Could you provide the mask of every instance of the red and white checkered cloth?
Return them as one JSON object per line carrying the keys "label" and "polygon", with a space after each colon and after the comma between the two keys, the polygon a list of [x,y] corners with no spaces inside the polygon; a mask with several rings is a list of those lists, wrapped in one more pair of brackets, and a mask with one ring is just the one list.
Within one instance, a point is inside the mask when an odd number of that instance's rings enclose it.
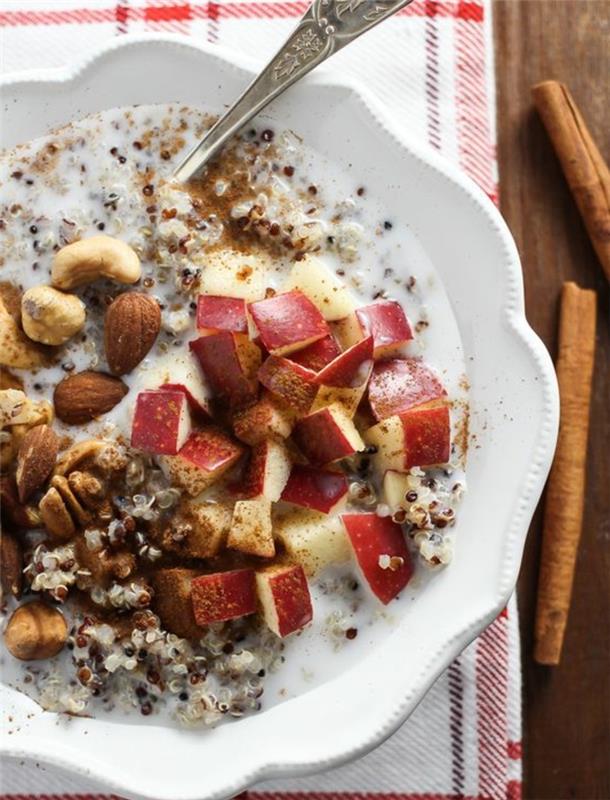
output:
{"label": "red and white checkered cloth", "polygon": [[[269,782],[248,793],[248,800],[468,800],[519,800],[521,793],[521,689],[518,626],[515,601],[448,669],[400,731],[374,752],[352,764],[319,776]],[[497,192],[495,152],[495,109],[490,0],[417,0],[403,12],[379,26],[323,67],[361,80],[381,98],[404,127],[460,166],[495,200]],[[0,0],[0,70],[6,72],[30,68],[58,66],[88,53],[107,38],[137,32],[175,32],[191,35],[195,40],[222,44],[250,55],[263,65],[304,11],[308,3],[267,0],[221,0],[214,2],[155,0]],[[0,777],[2,797],[89,795],[104,789],[49,769],[5,764]]]}

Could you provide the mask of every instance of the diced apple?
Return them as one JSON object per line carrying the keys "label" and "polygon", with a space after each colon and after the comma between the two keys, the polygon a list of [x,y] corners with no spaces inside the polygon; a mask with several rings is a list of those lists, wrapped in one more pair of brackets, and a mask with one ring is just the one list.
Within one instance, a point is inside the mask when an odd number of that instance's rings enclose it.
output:
{"label": "diced apple", "polygon": [[273,502],[278,501],[290,474],[291,466],[291,460],[286,446],[283,442],[272,439],[265,439],[254,447],[243,479],[243,487],[244,495],[248,498],[264,497]]}
{"label": "diced apple", "polygon": [[202,575],[193,580],[191,586],[192,602],[195,619],[198,625],[205,626],[215,622],[222,622],[251,614],[256,611],[255,572],[250,569],[239,569],[224,572]]}
{"label": "diced apple", "polygon": [[354,310],[355,304],[354,298],[345,283],[335,274],[318,258],[308,254],[302,260],[295,263],[284,287],[284,291],[299,290],[309,298],[318,308],[326,320],[331,321],[344,318]]}
{"label": "diced apple", "polygon": [[196,323],[198,331],[203,335],[224,331],[248,334],[248,324],[246,310],[246,303],[244,299],[223,296],[202,294],[198,296],[197,306]]}
{"label": "diced apple", "polygon": [[351,419],[342,407],[338,404],[334,404],[308,415],[300,420],[295,427],[293,434],[295,441],[311,464],[321,466],[347,457],[359,451],[364,449],[365,445]]}
{"label": "diced apple", "polygon": [[426,407],[412,409],[402,414],[389,417],[365,431],[364,438],[367,444],[374,445],[379,449],[373,457],[375,467],[382,474],[387,470],[406,471],[415,466],[423,467],[444,464],[448,462],[450,455],[450,419],[448,406],[438,406],[430,408]]}
{"label": "diced apple", "polygon": [[176,455],[162,457],[159,461],[171,480],[191,496],[197,495],[217,481],[236,463],[243,453],[243,447],[233,441],[217,428],[205,427],[192,433],[184,445]]}
{"label": "diced apple", "polygon": [[190,433],[191,423],[187,400],[183,391],[167,390],[151,390],[138,393],[131,431],[131,447],[150,453],[173,455],[180,450]]}
{"label": "diced apple", "polygon": [[232,407],[239,407],[256,399],[258,386],[256,374],[261,362],[260,349],[243,334],[236,334],[227,331],[202,337],[189,343],[190,347],[197,358],[206,377],[216,395],[227,400]]}
{"label": "diced apple", "polygon": [[250,302],[264,298],[266,290],[269,284],[270,260],[264,258],[260,255],[243,254],[232,250],[224,250],[210,253],[206,259],[206,264],[202,272],[200,282],[201,292],[206,295],[225,296],[240,298]]}
{"label": "diced apple", "polygon": [[182,500],[176,512],[171,515],[170,519],[157,526],[153,526],[151,533],[154,542],[160,546],[162,550],[178,555],[183,559],[205,559],[215,557],[225,547],[232,517],[232,509],[228,504],[213,502],[201,502],[194,500]]}
{"label": "diced apple", "polygon": [[198,641],[203,635],[204,631],[197,623],[194,616],[191,595],[192,582],[200,573],[194,570],[178,568],[156,570],[153,575],[152,583],[154,591],[153,602],[153,611],[159,616],[164,629],[184,639]]}
{"label": "diced apple", "polygon": [[273,436],[285,439],[290,435],[294,422],[294,412],[285,407],[269,391],[263,391],[259,400],[247,408],[238,410],[233,417],[233,426],[234,432],[238,439],[250,445],[255,445],[266,438]]}
{"label": "diced apple", "polygon": [[274,519],[274,533],[282,543],[291,559],[302,565],[307,575],[312,576],[329,565],[344,563],[349,560],[351,553],[343,527],[337,516],[330,516],[310,509],[300,508],[278,514]]}
{"label": "diced apple", "polygon": [[316,377],[316,382],[321,385],[311,410],[317,410],[331,404],[336,403],[342,406],[349,416],[353,417],[366,390],[368,381],[373,367],[373,340],[371,336],[361,340],[342,353],[319,372]]}
{"label": "diced apple", "polygon": [[303,414],[309,410],[318,392],[318,387],[315,380],[316,373],[287,358],[271,355],[264,362],[258,372],[258,378],[262,385],[296,413]]}
{"label": "diced apple", "polygon": [[158,387],[162,390],[177,391],[181,392],[185,395],[190,410],[194,415],[198,416],[202,419],[211,420],[211,410],[207,398],[201,393],[197,396],[193,393],[189,387],[183,383],[177,383],[167,382]]}
{"label": "diced apple", "polygon": [[348,485],[346,477],[343,473],[324,470],[303,465],[294,465],[281,495],[281,500],[306,508],[312,509],[327,514],[334,513],[345,504],[348,492]]}
{"label": "diced apple", "polygon": [[321,339],[320,339],[303,349],[296,352],[291,355],[291,360],[315,372],[319,372],[322,369],[340,354],[341,350],[336,340],[331,334]]}
{"label": "diced apple", "polygon": [[272,528],[271,513],[271,501],[264,497],[237,501],[235,505],[227,545],[231,548],[246,554],[262,557],[270,558],[275,555],[275,547]]}
{"label": "diced apple", "polygon": [[310,623],[313,618],[313,610],[307,580],[301,565],[290,565],[286,566],[275,566],[256,572],[256,582],[257,592],[266,625],[278,636],[284,637],[300,630]]}
{"label": "diced apple", "polygon": [[368,391],[370,405],[374,415],[379,420],[401,413],[421,404],[446,397],[446,392],[438,377],[421,359],[413,358],[384,360],[375,364]]}
{"label": "diced apple", "polygon": [[386,605],[400,593],[408,583],[413,573],[413,566],[401,527],[389,517],[380,517],[374,513],[345,514],[341,518],[358,564],[365,579],[373,593]]}
{"label": "diced apple", "polygon": [[396,470],[387,470],[384,475],[383,480],[383,490],[386,503],[394,510],[405,506],[406,502],[406,495],[409,490],[409,478],[408,474],[395,471]]}
{"label": "diced apple", "polygon": [[366,386],[373,368],[373,336],[368,336],[341,353],[318,373],[316,377],[316,382],[321,385],[350,388]]}
{"label": "diced apple", "polygon": [[372,335],[374,340],[374,359],[386,358],[397,353],[401,347],[413,338],[412,330],[404,311],[398,302],[391,300],[381,300],[369,305],[356,309],[355,313],[338,322],[336,330],[340,341],[344,348],[349,347],[368,335]]}
{"label": "diced apple", "polygon": [[303,348],[318,340],[327,336],[330,332],[328,325],[315,305],[300,291],[292,291],[249,304],[249,310],[265,348],[273,355],[287,355],[292,352]]}

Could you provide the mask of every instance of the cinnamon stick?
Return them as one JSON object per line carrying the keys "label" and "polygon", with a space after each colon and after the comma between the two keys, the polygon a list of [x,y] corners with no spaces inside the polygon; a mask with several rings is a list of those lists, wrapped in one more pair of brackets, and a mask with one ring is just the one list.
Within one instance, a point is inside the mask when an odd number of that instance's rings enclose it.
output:
{"label": "cinnamon stick", "polygon": [[564,283],[562,292],[557,367],[561,406],[559,435],[557,448],[547,487],[535,633],[534,658],[538,663],[552,665],[559,664],[570,603],[577,552],[581,533],[584,502],[586,454],[589,422],[589,412],[595,348],[596,297],[595,291],[581,289],[573,282]]}
{"label": "cinnamon stick", "polygon": [[560,161],[564,174],[587,229],[591,241],[607,277],[610,282],[610,171],[594,141],[569,91],[565,85],[556,81],[545,81],[532,87],[533,99]]}

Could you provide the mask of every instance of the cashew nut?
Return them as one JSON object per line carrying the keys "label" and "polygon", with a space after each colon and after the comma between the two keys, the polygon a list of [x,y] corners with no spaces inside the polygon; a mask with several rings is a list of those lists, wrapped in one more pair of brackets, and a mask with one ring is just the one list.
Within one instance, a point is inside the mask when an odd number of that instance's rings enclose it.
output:
{"label": "cashew nut", "polygon": [[48,424],[54,420],[54,410],[52,405],[47,401],[32,402],[21,390],[13,389],[1,389],[0,394],[0,428],[11,426],[25,426],[30,427],[41,424]]}
{"label": "cashew nut", "polygon": [[40,343],[50,345],[59,345],[64,343],[80,330],[84,326],[86,314],[84,304],[76,295],[63,293],[50,286],[38,286],[25,291],[21,303],[23,329],[29,338]]}
{"label": "cashew nut", "polygon": [[60,289],[67,290],[90,283],[102,277],[114,280],[124,284],[132,284],[138,281],[141,275],[141,266],[139,258],[135,251],[123,241],[104,235],[99,235],[73,242],[60,250],[54,257],[52,267],[52,285]]}
{"label": "cashew nut", "polygon": [[61,612],[51,606],[39,601],[33,601],[17,608],[10,618],[4,633],[5,644],[10,653],[15,657],[22,660],[33,660],[50,658],[54,656],[63,648],[68,636],[68,629],[66,621]]}

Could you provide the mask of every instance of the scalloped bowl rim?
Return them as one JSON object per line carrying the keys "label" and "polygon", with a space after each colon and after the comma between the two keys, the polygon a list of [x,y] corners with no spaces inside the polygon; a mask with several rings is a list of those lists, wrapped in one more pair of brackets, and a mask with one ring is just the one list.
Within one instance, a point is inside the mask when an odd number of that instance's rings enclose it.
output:
{"label": "scalloped bowl rim", "polygon": [[[391,122],[380,102],[360,85],[330,76],[327,72],[320,71],[304,79],[307,83],[341,88],[350,93],[350,100],[360,102],[385,133],[426,168],[434,171],[461,189],[487,219],[501,243],[504,255],[503,263],[509,288],[500,307],[506,321],[525,352],[535,363],[543,403],[542,422],[535,443],[535,455],[528,474],[520,484],[522,492],[511,523],[506,532],[502,564],[502,578],[493,601],[479,608],[476,615],[437,650],[428,654],[425,668],[380,724],[359,741],[346,745],[340,742],[324,758],[303,756],[297,760],[276,762],[265,759],[248,770],[232,775],[205,794],[208,799],[229,797],[265,778],[302,775],[331,768],[363,755],[391,735],[413,711],[433,682],[466,645],[475,638],[504,607],[514,589],[528,526],[548,473],[556,441],[559,412],[559,400],[554,368],[548,352],[525,319],[521,266],[514,241],[500,213],[478,186],[462,172],[431,149],[410,139]],[[125,36],[102,45],[72,65],[50,69],[37,69],[11,73],[0,77],[0,90],[19,90],[20,85],[40,83],[70,83],[102,57],[116,51],[134,47],[163,46],[186,48],[221,64],[223,68],[232,68],[251,76],[258,70],[252,61],[221,46],[196,43],[188,37],[179,35],[138,34]],[[103,757],[87,753],[84,747],[59,754],[41,738],[30,737],[25,744],[11,745],[5,735],[0,750],[4,757],[34,759],[83,776],[111,787],[114,792],[141,797],[154,797],[156,793],[142,792],[141,783],[132,773],[113,778],[108,775],[108,764]],[[199,790],[180,791],[178,782],[175,790],[156,794],[157,798],[182,798],[191,800],[204,796],[205,785]]]}

